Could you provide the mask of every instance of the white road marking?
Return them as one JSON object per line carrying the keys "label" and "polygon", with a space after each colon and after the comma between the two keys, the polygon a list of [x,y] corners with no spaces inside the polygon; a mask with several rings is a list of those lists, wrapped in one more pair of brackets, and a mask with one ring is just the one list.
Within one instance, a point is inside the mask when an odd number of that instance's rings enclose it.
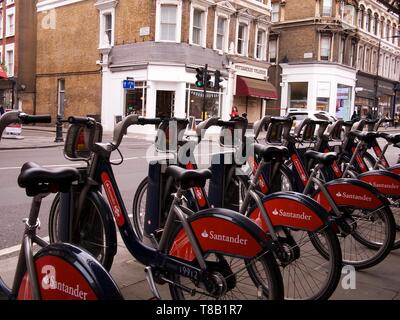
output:
{"label": "white road marking", "polygon": [[[12,253],[19,251],[21,247],[21,245],[17,245],[15,246],[14,246],[0,250],[0,257],[11,254]],[[49,237],[46,237],[42,239],[47,242],[49,241]]]}

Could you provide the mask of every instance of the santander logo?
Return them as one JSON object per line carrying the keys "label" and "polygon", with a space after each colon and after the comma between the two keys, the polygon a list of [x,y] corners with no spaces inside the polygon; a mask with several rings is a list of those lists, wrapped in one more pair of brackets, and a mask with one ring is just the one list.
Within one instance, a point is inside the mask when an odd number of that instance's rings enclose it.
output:
{"label": "santander logo", "polygon": [[219,234],[212,230],[210,231],[204,230],[201,234],[202,237],[205,238],[212,240],[219,241],[243,245],[247,245],[248,239],[243,239],[239,234],[235,236],[231,236],[227,235]]}
{"label": "santander logo", "polygon": [[351,199],[356,200],[363,201],[372,202],[372,198],[367,196],[365,194],[361,196],[362,195],[349,194],[345,192],[337,192],[336,195],[339,198]]}
{"label": "santander logo", "polygon": [[311,215],[307,215],[306,213],[299,213],[287,212],[282,209],[274,209],[271,213],[275,216],[285,217],[290,218],[303,220],[310,221],[312,217]]}
{"label": "santander logo", "polygon": [[82,300],[86,300],[88,293],[82,290],[78,284],[74,287],[70,286],[67,284],[56,279],[56,270],[54,266],[50,265],[46,265],[42,267],[41,273],[45,275],[41,281],[41,285],[44,290],[54,290],[73,296]]}

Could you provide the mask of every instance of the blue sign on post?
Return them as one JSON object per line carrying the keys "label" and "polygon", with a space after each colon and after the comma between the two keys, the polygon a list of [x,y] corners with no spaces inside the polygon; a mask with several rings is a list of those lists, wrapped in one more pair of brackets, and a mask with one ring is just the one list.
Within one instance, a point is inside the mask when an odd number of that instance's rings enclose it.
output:
{"label": "blue sign on post", "polygon": [[123,88],[126,89],[135,89],[135,81],[133,80],[123,80]]}

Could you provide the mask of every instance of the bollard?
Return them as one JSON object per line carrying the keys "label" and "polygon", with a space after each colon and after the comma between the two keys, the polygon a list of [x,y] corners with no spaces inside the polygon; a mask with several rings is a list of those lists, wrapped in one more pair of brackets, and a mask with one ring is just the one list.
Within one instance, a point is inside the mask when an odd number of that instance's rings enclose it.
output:
{"label": "bollard", "polygon": [[62,116],[60,115],[57,116],[56,129],[56,135],[55,142],[64,142],[63,138],[63,134],[62,129],[63,131],[62,120]]}

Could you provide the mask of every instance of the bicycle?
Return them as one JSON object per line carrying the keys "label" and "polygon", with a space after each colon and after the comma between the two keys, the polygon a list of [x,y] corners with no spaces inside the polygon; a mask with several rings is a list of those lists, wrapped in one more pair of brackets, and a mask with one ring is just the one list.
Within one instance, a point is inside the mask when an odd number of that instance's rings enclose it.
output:
{"label": "bicycle", "polygon": [[[117,185],[110,162],[111,153],[117,150],[128,127],[132,125],[159,124],[159,119],[145,119],[131,114],[125,118],[114,128],[113,143],[95,143],[92,147],[93,158],[90,163],[88,181],[104,188],[109,205],[96,189],[89,189],[86,194],[81,193],[80,197],[95,201],[99,209],[114,219],[128,251],[141,263],[145,266],[146,278],[152,292],[157,299],[161,298],[155,283],[168,285],[173,299],[181,299],[192,298],[197,295],[203,298],[226,299],[236,298],[261,299],[282,299],[284,294],[282,279],[278,266],[273,256],[271,239],[254,223],[242,215],[231,210],[212,208],[194,212],[183,206],[185,191],[192,188],[202,188],[211,174],[209,170],[189,170],[174,166],[166,167],[166,174],[172,177],[177,185],[162,234],[159,240],[152,236],[152,246],[145,245],[134,231]],[[84,125],[91,120],[87,118],[75,118],[76,122]],[[150,220],[152,214],[157,220],[158,211],[149,210]],[[179,221],[177,226],[175,220]]]}
{"label": "bicycle", "polygon": [[[77,247],[67,243],[61,243],[50,244],[37,236],[36,231],[41,226],[38,218],[42,199],[52,192],[59,192],[66,193],[70,191],[71,184],[79,178],[77,170],[70,168],[46,169],[32,162],[27,162],[22,167],[18,179],[19,186],[25,189],[27,196],[33,197],[29,218],[24,219],[25,227],[13,282],[11,289],[0,279],[0,298],[12,300],[107,300],[123,299],[121,293],[113,280],[103,267],[93,258],[89,254]],[[11,111],[4,114],[0,119],[0,136],[7,125],[14,123],[28,124],[33,123],[51,123],[51,116],[43,115],[32,116],[18,111]],[[33,244],[37,244],[40,248],[37,253],[33,254]],[[62,215],[68,215],[69,211],[62,207]]]}

